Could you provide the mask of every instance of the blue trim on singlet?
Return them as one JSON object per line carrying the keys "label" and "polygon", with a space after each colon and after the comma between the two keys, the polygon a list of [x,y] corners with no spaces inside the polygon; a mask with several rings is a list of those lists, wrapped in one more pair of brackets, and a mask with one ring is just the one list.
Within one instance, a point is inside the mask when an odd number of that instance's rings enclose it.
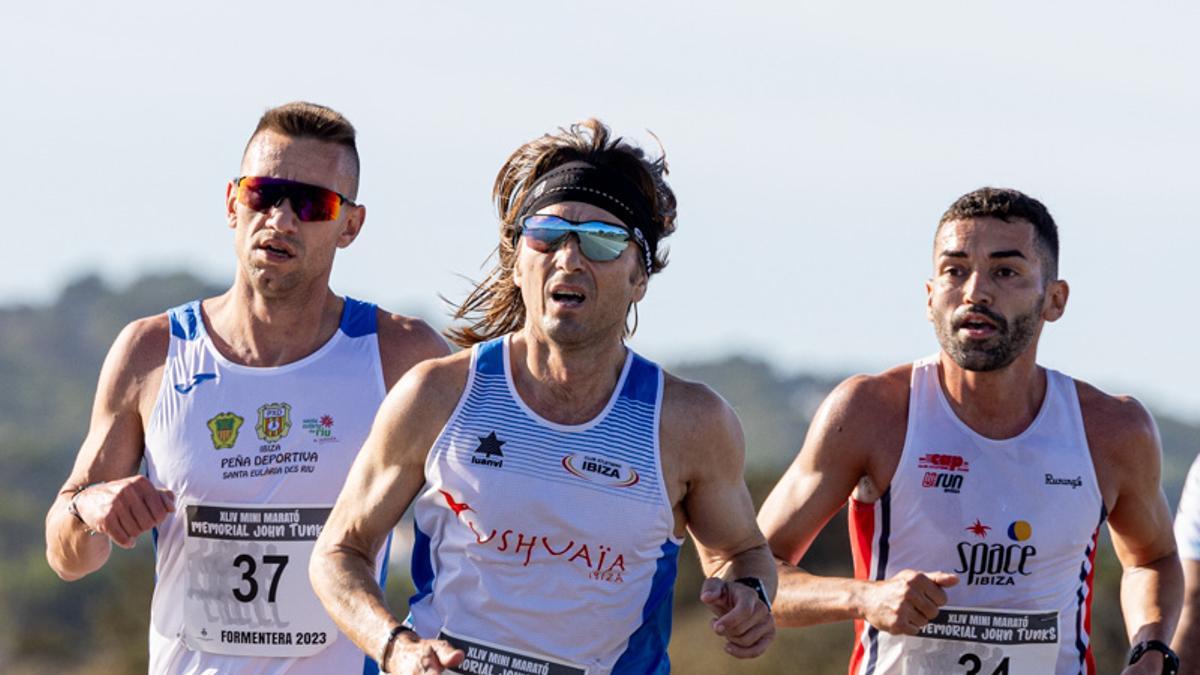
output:
{"label": "blue trim on singlet", "polygon": [[416,591],[409,600],[409,606],[413,607],[426,597],[432,594],[435,574],[432,564],[431,553],[431,538],[423,532],[414,521],[414,531],[415,535],[411,561],[411,574]]}
{"label": "blue trim on singlet", "polygon": [[639,673],[654,674],[670,672],[670,663],[667,648],[671,631],[673,599],[673,590],[676,576],[679,545],[668,540],[662,546],[649,594],[643,609],[641,626],[631,634],[627,647],[613,667],[613,673]]}
{"label": "blue trim on singlet", "polygon": [[168,310],[171,334],[177,338],[189,341],[195,339],[199,336],[202,323],[200,304],[200,300],[194,300]]}
{"label": "blue trim on singlet", "polygon": [[377,309],[376,304],[360,301],[347,296],[344,299],[344,306],[339,327],[341,331],[349,337],[355,338],[373,334],[377,332]]}
{"label": "blue trim on singlet", "polygon": [[658,388],[658,370],[655,365],[635,353],[631,364],[630,370],[620,393],[621,397],[653,406],[657,404]]}
{"label": "blue trim on singlet", "polygon": [[480,344],[477,349],[475,370],[481,374],[504,375],[503,336]]}
{"label": "blue trim on singlet", "polygon": [[[879,551],[877,569],[875,576],[875,581],[881,581],[887,578],[886,573],[889,552],[890,522],[890,486],[880,498],[880,524]],[[869,653],[865,675],[873,675],[878,659],[879,640],[878,636],[879,632],[877,628],[868,624]]]}
{"label": "blue trim on singlet", "polygon": [[[1085,550],[1084,559],[1081,563],[1079,580],[1080,585],[1077,591],[1077,609],[1075,623],[1076,634],[1075,645],[1079,655],[1080,674],[1084,672],[1086,657],[1089,645],[1083,642],[1081,632],[1083,624],[1083,614],[1087,597],[1084,593],[1089,572],[1088,563],[1091,559],[1094,569],[1093,545],[1098,545],[1098,532],[1107,518],[1106,506],[1102,502],[1100,518],[1096,527],[1096,532],[1093,537],[1094,544],[1090,543]],[[1095,590],[1089,589],[1089,594]]]}

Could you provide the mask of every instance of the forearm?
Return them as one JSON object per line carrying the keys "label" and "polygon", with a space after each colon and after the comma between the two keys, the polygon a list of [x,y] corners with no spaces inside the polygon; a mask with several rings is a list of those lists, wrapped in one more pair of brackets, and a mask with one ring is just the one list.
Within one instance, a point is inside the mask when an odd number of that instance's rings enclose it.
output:
{"label": "forearm", "polygon": [[710,561],[705,567],[705,572],[707,576],[720,578],[726,581],[734,581],[741,578],[754,577],[761,580],[769,596],[774,598],[777,588],[777,574],[773,558],[767,545],[764,544],[748,549],[721,561]]}
{"label": "forearm", "polygon": [[779,588],[773,609],[778,625],[786,627],[798,627],[863,618],[862,603],[865,588],[870,582],[847,578],[817,576],[783,562],[778,562]]}
{"label": "forearm", "polygon": [[399,623],[388,607],[382,589],[376,580],[373,558],[348,547],[332,545],[315,549],[309,568],[310,580],[316,593],[330,616],[342,631],[371,658],[379,659],[390,629]]}
{"label": "forearm", "polygon": [[1120,593],[1122,610],[1131,645],[1145,640],[1158,640],[1169,643],[1174,632],[1180,615],[1184,587],[1182,571],[1178,556],[1173,552],[1167,556],[1143,565],[1126,567],[1123,573]]}
{"label": "forearm", "polygon": [[89,534],[83,523],[68,511],[69,497],[61,494],[51,507],[46,518],[45,529],[47,562],[59,577],[67,581],[74,581],[99,569],[105,564],[111,552],[111,541],[107,536]]}

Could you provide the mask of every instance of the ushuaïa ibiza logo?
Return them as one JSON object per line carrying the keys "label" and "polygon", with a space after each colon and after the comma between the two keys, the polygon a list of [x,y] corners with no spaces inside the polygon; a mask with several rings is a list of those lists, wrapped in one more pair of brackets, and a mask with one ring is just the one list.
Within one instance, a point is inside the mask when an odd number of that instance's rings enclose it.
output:
{"label": "ushua\u00efa ibiza logo", "polygon": [[575,453],[563,457],[562,462],[563,467],[571,474],[579,478],[611,487],[629,487],[638,483],[640,479],[639,475],[633,467],[625,463],[587,453]]}
{"label": "ushua\u00efa ibiza logo", "polygon": [[624,554],[613,551],[613,547],[595,542],[584,542],[562,536],[554,537],[508,528],[502,530],[498,528],[485,529],[477,526],[475,517],[469,514],[478,514],[467,502],[461,501],[448,491],[438,489],[448,507],[460,521],[470,529],[478,545],[491,548],[499,553],[508,554],[520,561],[525,568],[531,564],[543,565],[554,562],[571,564],[584,573],[587,579],[617,584],[623,583],[626,570]]}

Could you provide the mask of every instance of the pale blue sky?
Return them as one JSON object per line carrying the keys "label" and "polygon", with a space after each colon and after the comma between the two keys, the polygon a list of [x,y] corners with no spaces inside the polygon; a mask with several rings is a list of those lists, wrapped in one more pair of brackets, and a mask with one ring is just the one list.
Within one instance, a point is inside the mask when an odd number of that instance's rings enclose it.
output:
{"label": "pale blue sky", "polygon": [[654,131],[667,147],[681,214],[669,269],[652,282],[633,347],[669,363],[737,351],[756,352],[784,367],[833,372],[879,369],[937,349],[922,309],[933,225],[957,195],[984,184],[1018,187],[1045,201],[1059,222],[1063,244],[1061,271],[1074,287],[1066,317],[1043,337],[1042,362],[1189,419],[1200,419],[1196,316],[1197,186],[1200,6],[1183,2],[720,3],[673,2],[345,3],[283,2],[139,3],[23,3],[0,8],[1,182],[11,244],[0,253],[0,304],[48,299],[68,278],[90,269],[121,282],[144,270],[185,268],[222,282],[233,274],[232,243],[222,219],[223,182],[236,173],[244,139],[265,107],[294,99],[312,99],[342,110],[359,128],[364,171],[360,197],[370,210],[364,234],[335,264],[334,289],[401,308],[440,311],[436,293],[460,298],[494,243],[494,220],[488,199],[495,170],[516,145],[554,127],[593,114],[647,145]]}

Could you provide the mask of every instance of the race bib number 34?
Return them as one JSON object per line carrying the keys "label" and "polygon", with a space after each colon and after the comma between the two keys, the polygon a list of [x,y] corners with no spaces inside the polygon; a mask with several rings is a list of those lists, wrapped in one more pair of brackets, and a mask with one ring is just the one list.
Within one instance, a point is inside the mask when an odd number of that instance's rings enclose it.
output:
{"label": "race bib number 34", "polygon": [[217,654],[270,657],[303,657],[319,653],[336,639],[338,631],[311,589],[307,571],[313,546],[332,508],[324,506],[294,505],[251,506],[247,505],[193,504],[185,507],[185,552],[187,568],[183,639],[189,648]]}
{"label": "race bib number 34", "polygon": [[943,607],[937,616],[919,631],[916,636],[904,638],[903,673],[982,675],[1051,675],[1055,672],[1060,638],[1057,613],[1052,611],[1039,612]]}

